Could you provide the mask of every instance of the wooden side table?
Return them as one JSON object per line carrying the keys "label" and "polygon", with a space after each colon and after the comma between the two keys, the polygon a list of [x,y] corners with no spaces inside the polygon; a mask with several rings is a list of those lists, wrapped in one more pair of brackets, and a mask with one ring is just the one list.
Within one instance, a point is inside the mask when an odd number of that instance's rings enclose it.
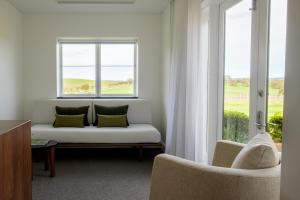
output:
{"label": "wooden side table", "polygon": [[54,177],[55,175],[55,148],[58,143],[55,141],[50,140],[47,144],[43,145],[32,145],[32,149],[39,149],[45,152],[45,170],[47,170],[47,172],[50,168],[50,177]]}

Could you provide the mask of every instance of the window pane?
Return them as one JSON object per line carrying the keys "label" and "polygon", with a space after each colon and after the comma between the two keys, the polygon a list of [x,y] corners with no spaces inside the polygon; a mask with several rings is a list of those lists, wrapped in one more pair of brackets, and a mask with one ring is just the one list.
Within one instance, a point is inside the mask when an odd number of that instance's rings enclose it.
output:
{"label": "window pane", "polygon": [[252,18],[251,11],[249,11],[252,1],[250,0],[244,0],[235,5],[227,10],[225,14],[225,55],[224,68],[225,72],[224,83],[224,105],[223,128],[223,139],[241,142],[247,142],[249,135],[249,96],[250,90],[251,48],[251,26]]}
{"label": "window pane", "polygon": [[[286,33],[287,7],[287,0],[272,0],[270,8],[270,28],[269,51],[269,69],[268,92],[268,130],[276,143],[281,143],[282,139],[282,128],[284,89],[285,60]],[[278,144],[281,151],[280,144]]]}
{"label": "window pane", "polygon": [[101,47],[101,62],[102,66],[110,66],[114,65],[129,66],[133,66],[134,64],[134,49],[135,45],[133,44],[102,44]]}
{"label": "window pane", "polygon": [[134,61],[135,57],[134,52],[135,44],[102,44],[101,47],[101,94],[106,95],[134,95],[134,66],[135,62]]}
{"label": "window pane", "polygon": [[111,67],[102,67],[101,80],[101,93],[107,95],[111,94],[132,95],[134,94],[134,89],[133,85],[134,77],[134,70],[133,66],[125,66],[123,67],[113,66]]}
{"label": "window pane", "polygon": [[95,59],[95,44],[62,44],[62,58],[63,68],[62,72],[63,78],[63,94],[66,95],[95,94]]}

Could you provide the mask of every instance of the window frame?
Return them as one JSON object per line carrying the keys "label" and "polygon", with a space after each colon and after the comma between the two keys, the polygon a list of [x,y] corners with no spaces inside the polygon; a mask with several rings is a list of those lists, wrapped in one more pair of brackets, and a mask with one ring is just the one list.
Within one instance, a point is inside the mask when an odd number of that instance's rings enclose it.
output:
{"label": "window frame", "polygon": [[[62,39],[57,39],[57,98],[138,98],[138,40],[134,38],[118,39],[73,39],[75,38],[69,39],[64,38]],[[134,61],[133,68],[134,72],[133,89],[133,94],[101,94],[101,44],[134,44]],[[63,94],[63,57],[62,52],[63,54],[62,48],[63,44],[95,44],[95,86],[95,94]]]}
{"label": "window frame", "polygon": [[[266,126],[268,121],[266,113],[267,113],[267,104],[268,90],[267,85],[269,52],[270,28],[270,10],[271,0],[263,0],[259,1],[252,1],[257,4],[252,11],[254,16],[252,25],[256,30],[252,29],[252,33],[254,40],[251,42],[252,46],[251,55],[252,65],[250,83],[250,95],[249,102],[250,100],[249,117],[249,137],[252,138],[258,133],[265,131]],[[217,137],[218,141],[223,139],[223,111],[224,107],[223,103],[224,99],[224,85],[223,81],[218,81],[218,104]],[[218,45],[219,53],[219,65],[217,70],[219,71],[219,80],[223,80],[224,72],[223,62],[224,42],[224,17],[220,14],[219,15],[218,23],[219,21],[219,47]],[[220,13],[221,10],[223,5],[229,2],[234,2],[239,0],[224,0],[218,5]]]}

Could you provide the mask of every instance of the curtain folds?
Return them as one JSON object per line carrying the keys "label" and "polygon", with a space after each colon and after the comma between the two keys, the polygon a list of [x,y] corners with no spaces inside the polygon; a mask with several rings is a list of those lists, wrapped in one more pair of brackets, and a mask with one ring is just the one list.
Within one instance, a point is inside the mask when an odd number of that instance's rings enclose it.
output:
{"label": "curtain folds", "polygon": [[200,0],[176,0],[171,3],[172,15],[172,29],[171,33],[172,42],[171,57],[169,107],[168,110],[166,149],[167,153],[195,161],[202,162],[207,162],[207,133],[206,129],[207,109],[207,65],[201,60],[206,58],[202,56],[201,50],[204,42],[201,33],[202,24],[201,17],[201,4]]}

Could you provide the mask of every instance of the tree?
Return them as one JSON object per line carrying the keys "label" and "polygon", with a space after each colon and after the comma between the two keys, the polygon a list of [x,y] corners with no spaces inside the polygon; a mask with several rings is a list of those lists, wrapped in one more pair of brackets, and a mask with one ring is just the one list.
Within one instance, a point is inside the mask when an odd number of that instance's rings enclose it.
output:
{"label": "tree", "polygon": [[81,90],[85,91],[89,91],[90,86],[88,85],[90,84],[85,84],[81,85]]}

